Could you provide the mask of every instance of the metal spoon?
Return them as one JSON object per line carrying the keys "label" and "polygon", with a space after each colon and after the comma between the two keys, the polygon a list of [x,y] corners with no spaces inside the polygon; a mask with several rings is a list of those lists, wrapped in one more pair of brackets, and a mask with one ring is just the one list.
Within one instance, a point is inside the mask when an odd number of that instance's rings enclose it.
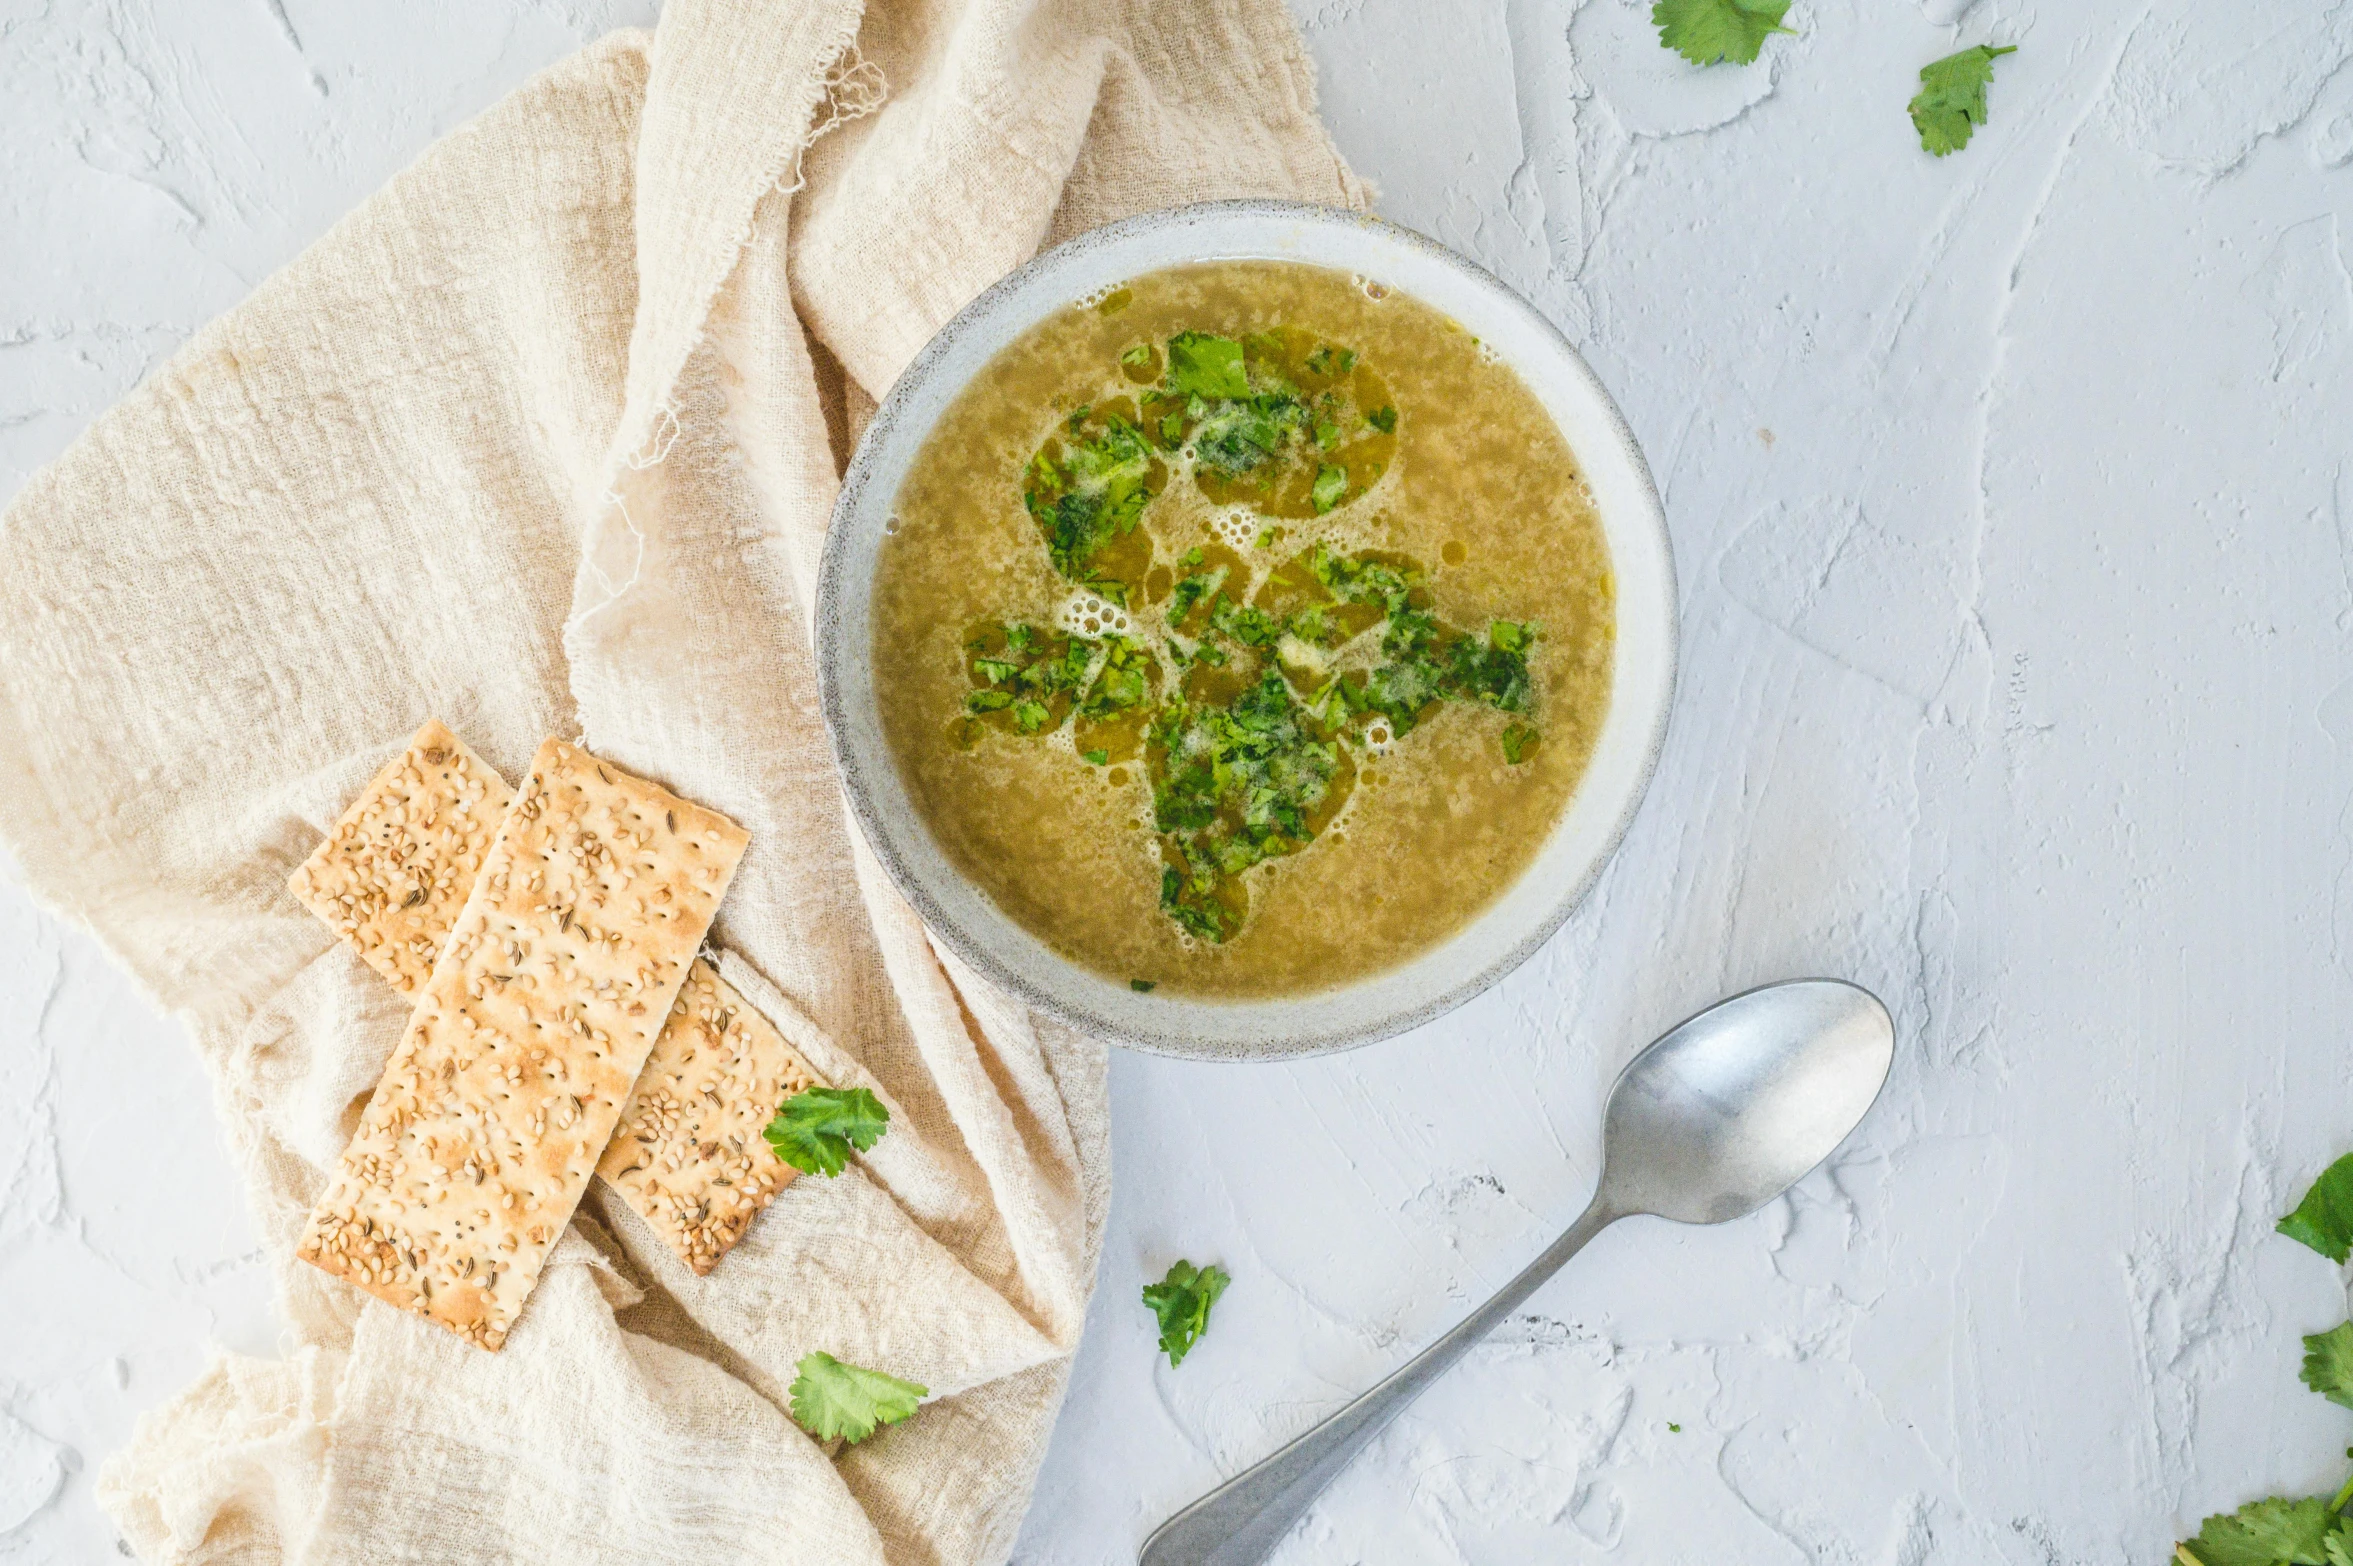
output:
{"label": "metal spoon", "polygon": [[1623,1216],[1649,1214],[1688,1224],[1716,1224],[1746,1215],[1776,1197],[1829,1156],[1859,1123],[1881,1090],[1893,1059],[1892,1019],[1876,996],[1842,981],[1815,979],[1767,986],[1726,999],[1662,1036],[1630,1061],[1614,1085],[1606,1109],[1603,1174],[1587,1211],[1528,1267],[1462,1323],[1356,1401],[1167,1521],[1144,1545],[1140,1566],[1252,1566],[1263,1561],[1339,1472],[1399,1413],[1514,1311],[1600,1231]]}

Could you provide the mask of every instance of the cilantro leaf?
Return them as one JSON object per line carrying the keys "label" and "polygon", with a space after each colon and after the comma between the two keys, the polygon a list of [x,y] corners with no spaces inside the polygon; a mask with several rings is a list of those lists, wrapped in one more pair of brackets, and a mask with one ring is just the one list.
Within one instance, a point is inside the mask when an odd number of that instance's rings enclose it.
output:
{"label": "cilantro leaf", "polygon": [[1082,759],[1092,765],[1101,766],[1107,764],[1109,758],[1107,749],[1101,748],[1096,748],[1081,753]]}
{"label": "cilantro leaf", "polygon": [[1161,1329],[1159,1347],[1167,1353],[1172,1368],[1180,1363],[1205,1332],[1211,1308],[1230,1282],[1230,1276],[1214,1264],[1197,1269],[1187,1260],[1173,1262],[1162,1282],[1143,1287],[1142,1303],[1155,1314]]}
{"label": "cilantro leaf", "polygon": [[1103,664],[1081,705],[1083,713],[1092,718],[1102,718],[1140,706],[1149,695],[1148,670],[1150,666],[1148,655],[1140,644],[1115,633],[1103,642]]}
{"label": "cilantro leaf", "polygon": [[1345,496],[1348,486],[1348,475],[1345,466],[1323,465],[1319,469],[1311,490],[1311,499],[1315,510],[1319,515],[1333,510]]}
{"label": "cilantro leaf", "polygon": [[842,1172],[853,1149],[861,1153],[871,1149],[887,1130],[890,1113],[866,1087],[842,1089],[819,1087],[806,1090],[785,1101],[763,1133],[778,1158],[805,1173],[835,1176]]}
{"label": "cilantro leaf", "polygon": [[1367,423],[1380,432],[1386,434],[1393,434],[1396,428],[1398,416],[1396,408],[1392,405],[1386,405],[1367,413],[1366,418]]}
{"label": "cilantro leaf", "polygon": [[1247,398],[1250,394],[1241,342],[1233,339],[1188,330],[1169,339],[1166,385],[1171,395],[1216,398]]}
{"label": "cilantro leaf", "polygon": [[928,1388],[884,1373],[844,1363],[819,1350],[801,1358],[796,1367],[797,1375],[788,1392],[795,1421],[820,1440],[840,1439],[853,1445],[871,1436],[878,1426],[901,1422],[915,1413]]}
{"label": "cilantro leaf", "polygon": [[1150,362],[1153,351],[1148,343],[1138,343],[1123,351],[1119,359],[1122,365],[1132,367],[1144,366]]}
{"label": "cilantro leaf", "polygon": [[1781,24],[1791,0],[1656,0],[1650,18],[1659,29],[1661,43],[1695,65],[1706,66],[1725,60],[1740,64],[1753,63],[1768,35],[1795,31]]}
{"label": "cilantro leaf", "polygon": [[1515,722],[1506,726],[1501,735],[1501,745],[1506,757],[1507,764],[1517,766],[1533,753],[1540,737],[1534,728]]}
{"label": "cilantro leaf", "polygon": [[1156,988],[1156,981],[1147,980],[1138,978],[1130,978],[1129,983],[1130,990],[1140,993],[1148,993]]}
{"label": "cilantro leaf", "polygon": [[2348,1321],[2322,1334],[2306,1336],[2303,1340],[2306,1352],[2299,1377],[2308,1387],[2341,1406],[2353,1408],[2353,1321]]}
{"label": "cilantro leaf", "polygon": [[2272,1566],[2283,1561],[2299,1566],[2329,1566],[2328,1543],[2337,1519],[2326,1498],[2295,1499],[2273,1498],[2250,1503],[2232,1514],[2207,1517],[2195,1539],[2183,1543],[2177,1552],[2199,1566]]}
{"label": "cilantro leaf", "polygon": [[2277,1230],[2336,1262],[2344,1262],[2353,1251],[2353,1154],[2347,1154],[2330,1165],[2314,1182],[2295,1209],[2278,1222]]}
{"label": "cilantro leaf", "polygon": [[1980,44],[1937,60],[1919,70],[1922,87],[1907,107],[1924,150],[1939,158],[1967,146],[1975,127],[1987,123],[1987,88],[1992,79],[1994,59],[2015,51],[2016,46],[1994,47]]}

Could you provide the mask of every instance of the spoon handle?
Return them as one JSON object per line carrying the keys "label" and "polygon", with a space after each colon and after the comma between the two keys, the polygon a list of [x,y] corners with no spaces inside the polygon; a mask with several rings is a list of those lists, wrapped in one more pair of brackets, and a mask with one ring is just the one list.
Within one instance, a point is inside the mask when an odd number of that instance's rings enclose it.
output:
{"label": "spoon handle", "polygon": [[1599,1191],[1585,1213],[1537,1259],[1464,1320],[1375,1387],[1265,1459],[1185,1509],[1156,1530],[1143,1547],[1139,1566],[1256,1566],[1265,1559],[1339,1472],[1419,1395],[1497,1327],[1593,1237],[1623,1214],[1607,1205]]}

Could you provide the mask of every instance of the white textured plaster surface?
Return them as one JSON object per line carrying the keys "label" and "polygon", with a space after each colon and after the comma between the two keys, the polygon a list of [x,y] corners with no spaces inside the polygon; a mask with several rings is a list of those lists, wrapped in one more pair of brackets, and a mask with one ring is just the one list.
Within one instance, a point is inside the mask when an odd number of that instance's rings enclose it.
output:
{"label": "white textured plaster surface", "polygon": [[[2343,1279],[2269,1227],[2304,1180],[2353,1141],[2353,451],[2353,4],[2305,0],[1801,0],[1757,67],[1692,72],[1656,49],[1641,0],[1298,0],[1336,136],[1395,216],[1479,256],[1563,323],[1620,398],[1665,488],[1683,580],[1686,671],[1667,754],[1643,816],[1589,904],[1535,961],[1492,994],[1423,1033],[1339,1058],[1256,1070],[1116,1058],[1118,1194],[1095,1315],[1017,1560],[1083,1566],[1125,1559],[1157,1519],[1366,1386],[1511,1272],[1584,1201],[1604,1083],[1639,1041],[1720,992],[1799,971],[1849,974],[1891,1002],[1904,1047],[1888,1096],[1848,1152],[1764,1215],[1712,1232],[1632,1222],[1608,1234],[1345,1476],[1280,1555],[1286,1566],[1622,1561],[1898,1566],[2154,1562],[2197,1514],[2273,1489],[2333,1487],[2353,1420],[2296,1384],[2297,1336],[2344,1317]],[[638,5],[0,2],[0,495],[12,489],[153,363],[443,131]],[[194,1056],[91,946],[0,886],[0,1561],[109,1558],[90,1473],[218,1344],[267,1353],[275,1334],[265,1282]],[[1902,111],[1924,60],[1978,40],[2008,41],[1988,127],[1956,158],[1921,156]],[[1178,1371],[1156,1363],[1137,1288],[1180,1254],[1233,1271],[1213,1332]]]}

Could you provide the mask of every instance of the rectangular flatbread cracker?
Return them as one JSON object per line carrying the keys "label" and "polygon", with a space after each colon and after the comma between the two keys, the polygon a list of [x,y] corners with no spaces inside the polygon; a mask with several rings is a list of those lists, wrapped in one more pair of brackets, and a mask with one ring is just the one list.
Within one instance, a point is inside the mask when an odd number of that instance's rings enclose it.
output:
{"label": "rectangular flatbread cracker", "polygon": [[489,1350],[500,1347],[582,1194],[671,1009],[748,840],[735,823],[560,741],[547,740],[497,834],[398,1044],[297,1250],[304,1259]]}
{"label": "rectangular flatbread cracker", "polygon": [[818,1084],[813,1073],[776,1027],[705,962],[698,959],[597,1170],[697,1274],[707,1274],[753,1219],[797,1173],[769,1147],[762,1134],[784,1100]]}
{"label": "rectangular flatbread cracker", "polygon": [[[692,1270],[705,1275],[797,1170],[774,1156],[761,1135],[785,1098],[821,1083],[812,1069],[770,1021],[698,957],[640,1076],[598,1170]],[[304,867],[326,867],[309,886],[378,885],[377,864],[362,852],[364,842],[398,843],[396,861],[409,884],[433,889],[407,914],[406,965],[370,960],[404,994],[422,983],[475,879],[489,840],[512,795],[504,781],[436,721],[419,730],[406,752],[378,775]],[[308,895],[301,871],[293,886],[306,905],[368,958],[371,949],[363,922],[348,916],[353,894]],[[488,818],[478,847],[464,834],[434,830],[438,822]],[[415,983],[402,982],[412,965]]]}
{"label": "rectangular flatbread cracker", "polygon": [[404,751],[377,774],[288,881],[290,891],[403,994],[413,994],[425,983],[509,806],[512,793],[503,779],[436,719],[419,728]]}

